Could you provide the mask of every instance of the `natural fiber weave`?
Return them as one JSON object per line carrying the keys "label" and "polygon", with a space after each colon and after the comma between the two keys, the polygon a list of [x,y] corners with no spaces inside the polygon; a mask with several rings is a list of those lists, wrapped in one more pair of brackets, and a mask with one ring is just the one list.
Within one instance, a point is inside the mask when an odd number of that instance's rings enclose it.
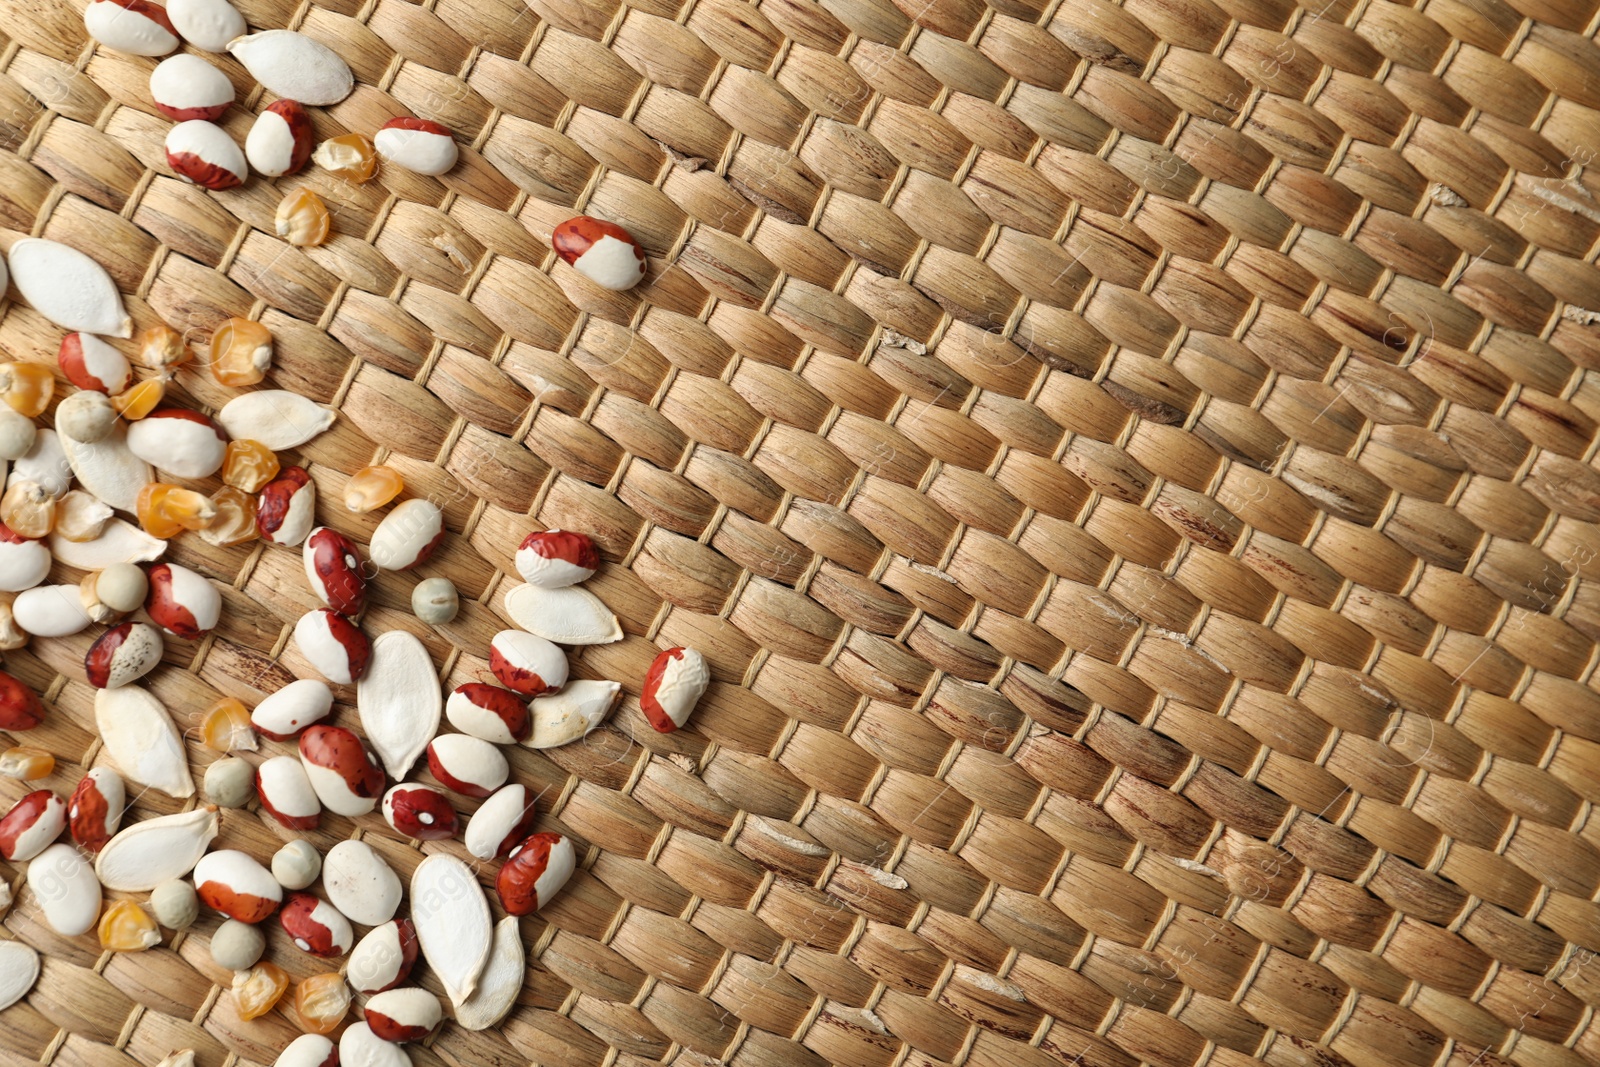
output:
{"label": "natural fiber weave", "polygon": [[[339,407],[340,421],[301,454],[322,493],[318,518],[364,541],[375,523],[337,508],[347,474],[381,458],[445,508],[452,537],[430,566],[477,602],[437,633],[406,610],[415,575],[383,574],[366,628],[417,631],[451,685],[482,673],[516,542],[536,525],[593,531],[610,561],[590,585],[625,621],[627,640],[572,657],[578,674],[621,679],[629,699],[586,744],[512,757],[545,817],[588,850],[567,893],[522,926],[531,953],[525,993],[501,1032],[443,1031],[411,1053],[417,1065],[1033,1066],[1600,1065],[1600,853],[1599,534],[1600,244],[1598,5],[1580,0],[1122,0],[364,0],[243,0],[252,27],[296,27],[341,52],[361,84],[315,120],[323,137],[413,113],[446,122],[471,148],[442,180],[390,170],[360,189],[318,173],[211,195],[171,177],[145,82],[154,62],[95,49],[81,30],[82,0],[0,0],[0,227],[86,248],[113,272],[140,327],[162,320],[202,338],[227,315],[259,316],[278,336],[277,383]],[[49,933],[15,869],[0,866],[19,896],[3,927],[47,955],[38,988],[0,1018],[0,1064],[113,1067],[193,1046],[201,1067],[270,1060],[296,1030],[280,1013],[242,1024],[206,947],[214,917],[162,948],[120,957]],[[222,628],[198,647],[174,639],[151,687],[186,719],[223,691],[253,702],[308,667],[287,644],[291,622],[312,604],[297,551],[210,548],[185,536],[170,556],[229,585]],[[64,793],[100,756],[80,660],[92,633],[6,655],[4,666],[47,693],[54,715],[29,737],[63,762],[49,785]],[[652,255],[650,282],[631,294],[599,292],[549,251],[551,227],[580,210],[624,223]],[[638,684],[658,645],[704,649],[717,680],[686,731],[657,736],[638,713]],[[276,202],[304,184],[337,206],[335,239],[302,252],[272,235]],[[0,320],[0,345],[16,358],[53,363],[59,332],[15,302]],[[407,878],[424,851],[396,841],[380,820],[325,817],[317,846],[365,833]],[[265,859],[286,834],[255,812],[226,813],[223,841]],[[231,57],[212,56],[242,93],[225,125],[241,142],[262,95]],[[191,369],[178,400],[214,409],[230,394]],[[300,977],[319,969],[271,924],[271,957]],[[145,793],[137,817],[178,807]]]}

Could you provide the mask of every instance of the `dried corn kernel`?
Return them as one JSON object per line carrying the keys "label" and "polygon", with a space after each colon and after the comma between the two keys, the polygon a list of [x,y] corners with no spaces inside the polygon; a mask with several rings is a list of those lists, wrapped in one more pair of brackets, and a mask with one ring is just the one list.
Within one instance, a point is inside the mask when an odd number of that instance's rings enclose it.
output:
{"label": "dried corn kernel", "polygon": [[180,334],[169,326],[163,324],[143,330],[139,336],[139,361],[146,366],[158,370],[169,370],[190,360],[191,352]]}
{"label": "dried corn kernel", "polygon": [[371,179],[377,171],[378,156],[372,141],[359,134],[347,134],[323,141],[319,144],[312,157],[316,164],[343,179],[354,184],[361,184]]}
{"label": "dried corn kernel", "polygon": [[256,498],[233,486],[224,486],[211,497],[210,502],[215,510],[215,517],[201,532],[201,536],[207,543],[221,547],[243,544],[259,536],[256,520],[257,507]]}
{"label": "dried corn kernel", "polygon": [[324,973],[309,977],[296,985],[288,1014],[305,1032],[326,1035],[331,1033],[345,1017],[351,1004],[351,992],[344,978],[336,973]]}
{"label": "dried corn kernel", "polygon": [[291,193],[281,201],[275,215],[275,228],[278,235],[293,245],[301,247],[317,246],[323,243],[329,235],[331,224],[331,216],[322,199],[311,189],[301,188]]}
{"label": "dried corn kernel", "polygon": [[289,986],[289,974],[280,967],[268,961],[257,964],[249,970],[236,973],[232,985],[240,1018],[245,1021],[255,1020],[273,1008],[283,996]]}
{"label": "dried corn kernel", "polygon": [[275,478],[280,468],[279,460],[274,452],[261,442],[245,439],[230,441],[226,448],[222,477],[226,484],[249,493],[258,493],[264,486]]}
{"label": "dried corn kernel", "polygon": [[217,507],[200,493],[167,483],[151,482],[142,487],[137,498],[136,513],[142,527],[152,536],[163,539],[175,537],[180,531],[205,529],[217,518]]}
{"label": "dried corn kernel", "polygon": [[200,727],[202,741],[207,747],[219,752],[229,752],[241,750],[254,751],[258,748],[257,738],[251,726],[249,711],[240,700],[230,697],[224,697],[215,702],[202,713]]}
{"label": "dried corn kernel", "polygon": [[55,383],[54,376],[49,368],[41,364],[13,362],[0,365],[0,394],[11,408],[28,417],[36,417],[44,412],[53,396]]}
{"label": "dried corn kernel", "polygon": [[34,480],[22,480],[11,483],[0,498],[0,520],[15,533],[25,538],[39,539],[49,534],[55,524],[57,501],[48,489]]}
{"label": "dried corn kernel", "polygon": [[385,505],[396,497],[405,488],[402,476],[390,466],[366,466],[358,471],[347,482],[344,492],[344,502],[347,509],[355,513],[367,513]]}
{"label": "dried corn kernel", "polygon": [[136,421],[143,418],[158,406],[165,394],[165,381],[160,378],[151,378],[136,383],[127,390],[111,398],[111,404],[122,417],[130,421]]}
{"label": "dried corn kernel", "polygon": [[98,925],[98,936],[103,948],[110,951],[129,952],[142,951],[160,943],[161,937],[154,919],[136,901],[124,899],[113,903],[103,912]]}
{"label": "dried corn kernel", "polygon": [[269,330],[259,322],[241,318],[229,318],[213,335],[210,348],[211,369],[217,380],[225,386],[236,388],[255,384],[261,381],[271,363],[272,349],[272,336]]}
{"label": "dried corn kernel", "polygon": [[0,753],[0,777],[8,777],[28,781],[32,781],[49,776],[55,769],[55,759],[52,754],[42,749],[26,746],[17,746]]}

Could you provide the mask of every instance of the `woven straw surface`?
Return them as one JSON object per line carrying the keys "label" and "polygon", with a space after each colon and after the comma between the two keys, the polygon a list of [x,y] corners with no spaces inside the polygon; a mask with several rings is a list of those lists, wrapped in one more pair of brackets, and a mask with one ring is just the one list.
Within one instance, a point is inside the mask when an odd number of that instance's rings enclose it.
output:
{"label": "woven straw surface", "polygon": [[[361,189],[317,173],[210,195],[172,177],[145,82],[153,62],[93,48],[76,0],[5,0],[0,79],[0,236],[44,235],[92,250],[121,284],[140,327],[162,320],[202,337],[227,315],[259,316],[279,337],[276,382],[339,407],[339,422],[300,455],[323,493],[319,518],[364,540],[374,524],[336,509],[348,473],[381,458],[445,507],[452,537],[432,565],[471,600],[456,623],[432,632],[406,610],[414,575],[383,574],[366,629],[418,631],[450,685],[482,674],[518,539],[538,525],[593,531],[609,562],[590,585],[625,621],[627,640],[572,657],[579,675],[621,679],[628,695],[608,725],[579,746],[512,755],[516,776],[543,795],[543,821],[580,839],[583,866],[562,898],[522,926],[531,957],[521,1001],[500,1032],[442,1027],[415,1064],[1030,1067],[1599,1064],[1600,698],[1591,682],[1600,630],[1600,332],[1600,175],[1600,59],[1591,0],[1057,0],[243,0],[252,27],[296,27],[338,49],[358,75],[355,94],[315,117],[323,137],[415,112],[457,130],[464,162],[441,180],[389,170]],[[193,1046],[203,1067],[269,1062],[295,1029],[281,1013],[244,1025],[205,946],[216,919],[141,955],[50,934],[16,870],[0,867],[19,892],[3,930],[46,954],[38,988],[0,1018],[0,1062],[113,1067]],[[289,624],[312,604],[297,551],[211,548],[187,536],[170,553],[226,586],[223,626],[200,646],[173,640],[152,686],[185,721],[222,691],[251,702],[309,668],[288,645]],[[6,655],[6,667],[47,693],[54,717],[27,739],[56,753],[63,793],[100,754],[80,662],[89,633]],[[549,230],[580,210],[625,223],[651,253],[650,279],[631,294],[600,292],[551,254]],[[661,737],[639,715],[638,684],[658,645],[704,649],[717,678],[687,730]],[[272,235],[277,200],[304,184],[335,204],[337,238],[301,252]],[[15,301],[0,320],[0,344],[16,358],[52,362],[59,332]],[[316,844],[366,834],[406,876],[422,855],[374,819],[327,818]],[[285,832],[252,811],[226,813],[222,841],[266,858]],[[241,91],[225,124],[237,138],[269,99],[228,56],[212,56]],[[202,371],[183,373],[180,400],[213,409],[229,395]],[[298,977],[320,969],[273,928],[272,955]],[[135,816],[178,808],[147,793]]]}

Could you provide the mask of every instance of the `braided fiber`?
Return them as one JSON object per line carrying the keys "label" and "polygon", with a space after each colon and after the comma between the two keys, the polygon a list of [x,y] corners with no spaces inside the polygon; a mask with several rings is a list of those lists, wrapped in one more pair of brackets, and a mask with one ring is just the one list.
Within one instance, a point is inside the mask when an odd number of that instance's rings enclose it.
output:
{"label": "braided fiber", "polygon": [[[339,51],[359,81],[345,102],[313,113],[320,138],[416,113],[457,131],[463,162],[440,179],[389,168],[360,188],[318,171],[210,194],[171,176],[143,59],[96,48],[82,31],[82,0],[0,0],[0,246],[31,233],[89,250],[115,277],[140,328],[163,321],[202,338],[229,316],[259,317],[278,338],[272,381],[339,409],[336,426],[295,454],[319,487],[318,519],[365,543],[380,515],[350,516],[337,502],[351,472],[382,460],[444,508],[450,537],[430,564],[377,579],[365,629],[417,632],[450,686],[484,675],[518,541],[533,527],[591,531],[608,563],[588,585],[622,618],[626,640],[573,653],[576,675],[620,679],[626,698],[605,728],[569,748],[510,751],[515,779],[541,795],[541,825],[577,839],[582,868],[555,903],[521,922],[530,962],[520,1002],[499,1030],[444,1028],[410,1053],[417,1066],[700,1067],[1239,1067],[1575,1067],[1600,1064],[1600,696],[1593,682],[1600,628],[1600,176],[1600,4],[1581,0],[757,0],[240,0],[252,28],[294,27]],[[0,1066],[129,1067],[193,1047],[200,1067],[269,1063],[298,1029],[278,1011],[244,1024],[206,947],[216,916],[142,954],[51,933],[15,866],[0,865],[17,898],[0,931],[46,957],[38,987],[0,1017]],[[149,684],[185,725],[221,692],[254,703],[310,668],[287,638],[312,601],[297,550],[212,547],[186,535],[168,555],[226,585],[222,626],[201,645],[174,640]],[[62,795],[101,754],[81,657],[99,629],[6,654],[4,666],[46,695],[52,718],[21,740],[53,751]],[[550,251],[552,227],[580,211],[625,224],[652,257],[647,283],[627,294],[598,290]],[[715,681],[686,730],[659,736],[639,713],[639,683],[658,648],[704,650]],[[302,250],[273,235],[278,200],[304,185],[328,199],[337,236]],[[402,842],[379,819],[328,816],[315,845],[363,834],[406,880],[424,854],[464,848]],[[53,364],[60,331],[17,300],[0,317],[8,357]],[[288,834],[255,810],[225,812],[220,843],[266,859]],[[433,574],[457,583],[464,611],[436,631],[409,614],[411,586]],[[269,98],[229,55],[210,55],[240,91],[224,124],[239,142]],[[207,411],[233,394],[191,366],[168,395]],[[269,957],[300,978],[322,969],[269,922]],[[184,806],[146,792],[130,818]],[[333,721],[355,726],[354,690],[342,689]],[[189,732],[195,777],[214,758]],[[5,805],[36,785],[0,781]]]}

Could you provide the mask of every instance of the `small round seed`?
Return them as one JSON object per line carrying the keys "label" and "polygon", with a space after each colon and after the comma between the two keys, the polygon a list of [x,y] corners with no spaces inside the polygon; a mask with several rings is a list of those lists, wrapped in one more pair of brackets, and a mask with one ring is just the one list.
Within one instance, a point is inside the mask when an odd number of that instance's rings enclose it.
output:
{"label": "small round seed", "polygon": [[287,843],[274,854],[271,863],[271,870],[274,877],[284,888],[292,890],[303,889],[315,881],[321,869],[322,861],[317,849],[304,839],[296,839]]}
{"label": "small round seed", "polygon": [[247,970],[258,961],[265,950],[265,937],[262,931],[251,925],[230,918],[221,924],[211,939],[210,948],[214,962],[219,966],[235,971]]}
{"label": "small round seed", "polygon": [[197,920],[199,912],[198,897],[192,885],[186,881],[174,879],[163,882],[152,891],[150,898],[150,906],[158,922],[164,927],[176,930],[187,928]]}
{"label": "small round seed", "polygon": [[459,600],[457,591],[450,580],[442,577],[433,577],[420,582],[413,590],[411,602],[414,614],[423,622],[437,626],[453,621],[459,610]]}
{"label": "small round seed", "polygon": [[254,768],[246,761],[237,757],[225,757],[214,762],[207,767],[204,777],[204,788],[208,800],[220,807],[233,808],[243,807],[254,793]]}

